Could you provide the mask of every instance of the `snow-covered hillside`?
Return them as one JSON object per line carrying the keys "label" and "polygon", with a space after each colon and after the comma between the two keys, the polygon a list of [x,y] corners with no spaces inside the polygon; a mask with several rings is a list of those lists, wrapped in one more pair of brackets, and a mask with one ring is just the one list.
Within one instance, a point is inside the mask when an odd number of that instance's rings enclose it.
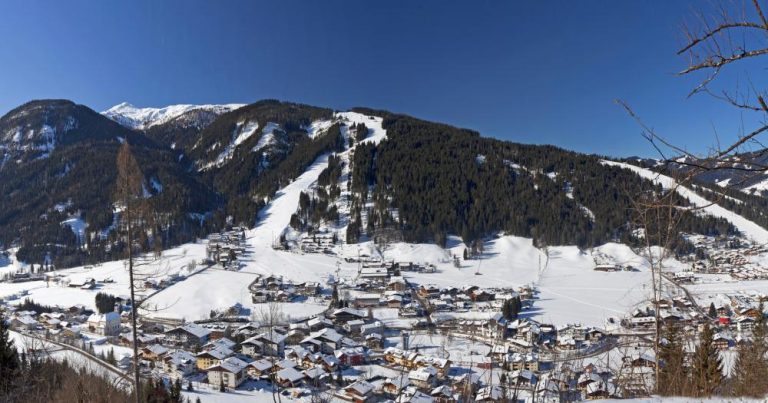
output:
{"label": "snow-covered hillside", "polygon": [[768,230],[749,220],[735,213],[705,199],[689,188],[680,185],[672,178],[644,168],[629,164],[610,161],[603,161],[604,164],[615,166],[631,170],[642,177],[649,179],[661,185],[667,189],[674,188],[682,196],[688,198],[693,205],[700,208],[699,212],[717,217],[724,218],[732,224],[745,236],[759,243],[763,244],[768,243]]}
{"label": "snow-covered hillside", "polygon": [[156,125],[168,122],[186,113],[197,110],[202,110],[212,112],[218,115],[235,110],[246,105],[242,104],[202,105],[192,105],[188,104],[172,105],[161,108],[142,107],[137,107],[127,102],[123,102],[108,109],[102,112],[102,114],[122,125],[134,129],[142,130]]}

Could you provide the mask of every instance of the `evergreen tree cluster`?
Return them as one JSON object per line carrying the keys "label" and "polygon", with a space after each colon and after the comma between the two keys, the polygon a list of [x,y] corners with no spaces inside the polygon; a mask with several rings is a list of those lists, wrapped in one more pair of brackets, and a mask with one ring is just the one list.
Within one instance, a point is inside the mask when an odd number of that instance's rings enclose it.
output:
{"label": "evergreen tree cluster", "polygon": [[[363,229],[394,226],[403,231],[405,241],[416,242],[434,241],[443,245],[448,234],[458,234],[468,243],[500,231],[509,234],[534,238],[539,245],[574,244],[584,248],[612,241],[637,242],[632,236],[636,218],[633,201],[638,193],[663,191],[660,187],[628,170],[602,164],[599,157],[574,153],[550,146],[530,146],[481,137],[476,132],[398,115],[386,114],[383,124],[388,137],[378,145],[360,144],[353,155],[350,189],[355,194],[348,240],[355,241]],[[714,235],[734,232],[733,227],[724,220],[681,212],[681,231]],[[373,201],[374,205],[365,228],[359,218],[365,201]],[[391,210],[398,211],[397,223],[391,219]],[[677,202],[685,206],[688,201],[679,196]],[[676,246],[684,247],[681,238]]]}
{"label": "evergreen tree cluster", "polygon": [[95,295],[95,303],[98,313],[103,314],[115,311],[115,305],[118,304],[119,300],[118,298],[110,294],[100,292]]}

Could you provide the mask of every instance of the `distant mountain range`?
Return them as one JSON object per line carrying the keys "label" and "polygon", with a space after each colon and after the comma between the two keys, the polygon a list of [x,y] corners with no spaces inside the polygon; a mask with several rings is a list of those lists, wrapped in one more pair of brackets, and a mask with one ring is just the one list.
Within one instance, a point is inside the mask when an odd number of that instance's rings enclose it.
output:
{"label": "distant mountain range", "polygon": [[[349,166],[330,166],[323,183],[328,193],[311,205],[316,214],[305,216],[302,225],[316,226],[321,221],[345,216],[343,237],[350,243],[384,230],[398,232],[404,241],[444,243],[449,234],[459,235],[468,242],[499,232],[531,237],[541,244],[576,244],[585,248],[612,240],[632,243],[632,196],[653,188],[653,184],[631,172],[603,164],[600,158],[546,146],[524,145],[482,137],[476,132],[383,111],[355,107],[356,112],[377,120],[386,134],[375,142],[362,141],[372,129],[327,108],[270,100],[244,105],[177,105],[160,108],[138,108],[124,102],[101,113],[66,100],[38,100],[19,106],[0,119],[0,248],[18,247],[18,258],[31,262],[53,261],[60,267],[119,258],[121,253],[113,201],[116,153],[123,142],[129,141],[142,169],[148,196],[163,220],[143,246],[162,241],[163,247],[185,242],[231,224],[256,225],[255,216],[280,189],[296,178],[321,155],[350,150]],[[684,222],[685,231],[713,234],[733,232],[733,227],[720,218],[690,215]],[[340,188],[351,192],[348,200],[336,197]],[[73,221],[84,229],[82,234],[71,229]]]}

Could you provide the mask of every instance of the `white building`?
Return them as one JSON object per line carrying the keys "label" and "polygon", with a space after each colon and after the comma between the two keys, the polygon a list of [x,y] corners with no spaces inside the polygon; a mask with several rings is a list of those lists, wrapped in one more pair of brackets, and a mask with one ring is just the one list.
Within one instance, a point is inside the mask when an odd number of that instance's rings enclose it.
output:
{"label": "white building", "polygon": [[87,320],[87,326],[90,332],[92,332],[106,336],[115,336],[119,334],[120,328],[120,315],[116,312],[109,312],[105,314],[92,314]]}

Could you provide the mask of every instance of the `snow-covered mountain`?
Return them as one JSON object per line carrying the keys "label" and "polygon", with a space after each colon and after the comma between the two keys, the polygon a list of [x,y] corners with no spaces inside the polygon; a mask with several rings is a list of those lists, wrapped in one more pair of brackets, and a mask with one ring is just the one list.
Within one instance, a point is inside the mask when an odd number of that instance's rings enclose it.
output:
{"label": "snow-covered mountain", "polygon": [[124,126],[138,130],[144,130],[154,126],[166,123],[178,118],[191,112],[207,112],[215,117],[237,109],[245,105],[244,104],[200,105],[183,104],[177,105],[172,105],[161,108],[145,108],[137,107],[127,102],[123,102],[108,109],[101,113]]}

